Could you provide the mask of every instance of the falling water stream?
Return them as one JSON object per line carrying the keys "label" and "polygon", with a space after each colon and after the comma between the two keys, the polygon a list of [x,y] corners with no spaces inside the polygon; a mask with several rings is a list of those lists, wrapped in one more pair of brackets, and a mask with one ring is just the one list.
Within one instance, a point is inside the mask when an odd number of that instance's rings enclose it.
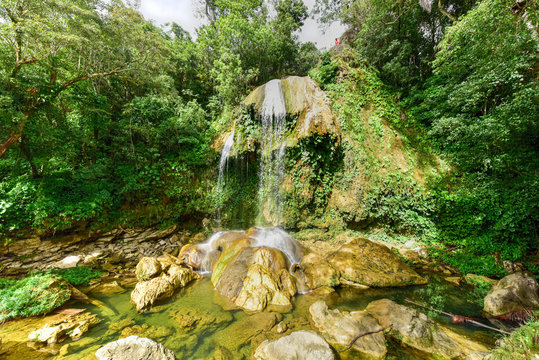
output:
{"label": "falling water stream", "polygon": [[222,203],[221,199],[223,195],[225,178],[225,174],[228,170],[228,162],[230,154],[233,149],[235,131],[232,132],[227,138],[221,153],[217,186],[217,193],[220,199],[219,200],[217,210],[217,226],[220,227],[221,225],[221,213]]}
{"label": "falling water stream", "polygon": [[260,113],[260,117],[262,125],[261,148],[261,159],[259,175],[258,210],[258,215],[257,224],[262,225],[279,225],[282,221],[282,195],[280,190],[280,186],[284,179],[285,168],[284,163],[286,148],[285,141],[286,119],[286,110],[284,98],[281,86],[281,80],[276,79],[267,83],[265,87],[265,96]]}

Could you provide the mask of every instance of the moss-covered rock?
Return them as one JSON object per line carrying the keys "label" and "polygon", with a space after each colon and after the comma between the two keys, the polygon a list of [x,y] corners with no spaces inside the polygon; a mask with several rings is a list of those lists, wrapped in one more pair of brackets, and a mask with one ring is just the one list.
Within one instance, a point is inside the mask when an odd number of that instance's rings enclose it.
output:
{"label": "moss-covered rock", "polygon": [[40,274],[30,276],[20,280],[16,280],[0,279],[0,318],[0,322],[3,321],[21,317],[34,316],[45,314],[62,305],[71,298],[71,291],[67,280],[53,274]]}

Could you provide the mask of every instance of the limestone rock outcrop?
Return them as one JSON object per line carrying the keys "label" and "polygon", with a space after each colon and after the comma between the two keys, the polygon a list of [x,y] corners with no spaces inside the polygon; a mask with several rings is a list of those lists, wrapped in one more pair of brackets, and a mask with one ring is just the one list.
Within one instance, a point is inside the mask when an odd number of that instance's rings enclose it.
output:
{"label": "limestone rock outcrop", "polygon": [[500,280],[488,293],[484,300],[484,311],[493,315],[499,315],[520,310],[539,310],[539,284],[534,278],[521,272],[517,272],[507,276]]}
{"label": "limestone rock outcrop", "polygon": [[435,354],[439,357],[454,359],[464,359],[471,353],[475,351],[487,351],[486,347],[438,324],[419,311],[413,309],[396,303],[388,299],[382,299],[370,303],[365,310],[369,312],[378,322],[383,327],[392,325],[388,334],[397,340],[408,346],[427,354]]}
{"label": "limestone rock outcrop", "polygon": [[141,359],[164,360],[176,360],[174,353],[170,350],[165,348],[164,346],[149,339],[136,336],[135,335],[109,343],[96,351],[95,355],[98,360],[128,360]]}
{"label": "limestone rock outcrop", "polygon": [[[360,334],[379,330],[381,327],[374,317],[365,311],[343,312],[336,309],[330,311],[327,305],[323,300],[319,300],[310,306],[309,310],[312,322],[314,326],[324,337],[327,342],[336,349],[344,349],[351,343],[354,338]],[[387,348],[385,342],[385,337],[382,332],[376,333],[364,336],[355,341],[350,351],[345,352],[341,354],[341,359],[353,359],[358,358],[358,354],[353,352],[358,352],[360,357],[365,357],[369,359],[384,359],[387,352]]]}
{"label": "limestone rock outcrop", "polygon": [[276,360],[331,360],[335,359],[334,355],[327,342],[319,335],[316,332],[303,330],[294,332],[275,341],[265,341],[254,351],[253,358],[257,360],[265,360],[269,359]]}
{"label": "limestone rock outcrop", "polygon": [[[299,139],[317,134],[321,135],[328,134],[333,134],[337,137],[340,137],[340,129],[339,124],[332,114],[328,98],[315,81],[308,77],[289,76],[281,80],[281,85],[287,113],[298,117],[294,129],[292,133],[296,135],[286,141],[289,143],[295,143]],[[265,85],[262,85],[251,92],[249,96],[243,101],[244,105],[253,105],[256,111],[259,111],[264,101],[265,89]]]}

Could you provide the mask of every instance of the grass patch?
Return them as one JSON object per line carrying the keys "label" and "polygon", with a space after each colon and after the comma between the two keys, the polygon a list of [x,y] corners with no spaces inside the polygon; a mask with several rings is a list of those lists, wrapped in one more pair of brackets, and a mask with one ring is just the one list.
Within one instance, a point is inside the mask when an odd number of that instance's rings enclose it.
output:
{"label": "grass patch", "polygon": [[35,316],[45,314],[65,303],[70,298],[71,294],[67,281],[59,276],[52,274],[35,274],[20,280],[16,280],[0,279],[0,321],[5,321],[21,317]]}
{"label": "grass patch", "polygon": [[504,360],[508,359],[531,360],[537,359],[539,354],[539,321],[532,321],[523,326],[519,329],[515,331],[509,336],[503,339],[499,345],[491,352],[490,360]]}
{"label": "grass patch", "polygon": [[102,274],[102,270],[95,270],[91,268],[87,267],[75,267],[60,269],[55,269],[47,272],[53,274],[58,275],[67,280],[71,285],[76,286],[84,285],[88,284],[91,279],[98,278]]}

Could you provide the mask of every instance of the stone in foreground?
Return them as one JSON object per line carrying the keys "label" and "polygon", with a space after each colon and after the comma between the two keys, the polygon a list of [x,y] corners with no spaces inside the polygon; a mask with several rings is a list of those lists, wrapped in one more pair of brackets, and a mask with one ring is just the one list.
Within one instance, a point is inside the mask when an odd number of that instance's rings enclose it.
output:
{"label": "stone in foreground", "polygon": [[389,335],[406,345],[427,354],[432,354],[437,358],[464,359],[471,353],[475,351],[487,351],[488,349],[483,345],[473,341],[446,328],[429,319],[425,314],[421,313],[416,310],[396,303],[388,299],[382,299],[370,303],[366,309],[379,323],[383,327],[392,324]]}
{"label": "stone in foreground", "polygon": [[109,343],[96,351],[95,355],[98,360],[150,360],[176,360],[174,353],[170,350],[165,348],[164,346],[149,339],[136,336],[135,335]]}
{"label": "stone in foreground", "polygon": [[[330,311],[323,300],[319,300],[310,306],[309,310],[312,322],[315,327],[334,348],[339,349],[344,349],[360,334],[379,330],[381,327],[374,317],[365,311],[357,311],[349,313],[344,311],[342,312],[336,309]],[[383,332],[376,333],[364,336],[355,341],[350,351],[341,353],[341,359],[357,359],[359,354],[360,357],[371,359],[384,359],[387,352],[387,349]]]}
{"label": "stone in foreground", "polygon": [[534,278],[523,273],[519,272],[507,276],[500,280],[488,293],[484,300],[484,311],[495,316],[504,314],[515,311],[524,310],[535,310],[539,309],[539,284]]}
{"label": "stone in foreground", "polygon": [[335,359],[334,355],[327,342],[319,335],[313,331],[298,331],[274,341],[265,341],[258,347],[252,357],[257,360],[266,360],[270,359],[275,360],[331,360]]}

